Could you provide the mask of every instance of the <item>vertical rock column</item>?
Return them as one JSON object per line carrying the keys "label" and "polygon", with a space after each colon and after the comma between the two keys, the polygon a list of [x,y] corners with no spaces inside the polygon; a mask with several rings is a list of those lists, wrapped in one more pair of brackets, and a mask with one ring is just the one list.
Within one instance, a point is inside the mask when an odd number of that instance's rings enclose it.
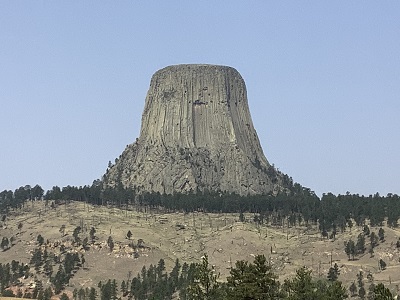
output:
{"label": "vertical rock column", "polygon": [[143,112],[140,136],[137,141],[127,147],[116,164],[104,176],[105,185],[114,185],[121,181],[123,185],[135,188],[140,192],[157,192],[166,193],[208,190],[234,192],[240,194],[261,194],[280,190],[280,181],[264,155],[252,122],[248,106],[246,87],[241,75],[233,68],[225,66],[205,65],[178,65],[167,67],[156,72],[152,77]]}

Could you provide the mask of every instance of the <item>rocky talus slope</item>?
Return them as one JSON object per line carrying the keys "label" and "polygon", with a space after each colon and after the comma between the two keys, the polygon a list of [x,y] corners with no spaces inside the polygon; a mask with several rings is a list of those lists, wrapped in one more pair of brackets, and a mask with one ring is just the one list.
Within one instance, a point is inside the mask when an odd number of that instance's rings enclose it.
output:
{"label": "rocky talus slope", "polygon": [[114,186],[120,183],[124,186],[134,188],[139,192],[155,192],[166,193],[200,191],[204,190],[233,192],[243,195],[276,192],[282,188],[282,175],[271,166],[264,155],[250,115],[245,84],[240,74],[233,68],[225,66],[207,65],[177,65],[167,67],[156,72],[152,77],[143,112],[140,136],[134,143],[128,146],[114,165],[109,168],[103,178],[104,185]]}

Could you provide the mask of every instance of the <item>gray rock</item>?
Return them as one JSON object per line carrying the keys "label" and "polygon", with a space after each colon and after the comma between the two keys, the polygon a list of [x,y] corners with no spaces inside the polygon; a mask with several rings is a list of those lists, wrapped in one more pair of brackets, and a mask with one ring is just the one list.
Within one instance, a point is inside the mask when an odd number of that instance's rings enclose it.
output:
{"label": "gray rock", "polygon": [[225,66],[207,65],[178,65],[167,67],[156,72],[152,77],[143,112],[140,136],[133,144],[127,146],[115,165],[111,166],[103,177],[103,183],[107,186],[114,186],[120,183],[124,186],[133,188],[138,192],[157,192],[169,194],[176,192],[215,191],[233,192],[241,195],[275,193],[282,189],[282,175],[271,166],[264,155],[249,112],[245,83],[240,74],[233,68]]}

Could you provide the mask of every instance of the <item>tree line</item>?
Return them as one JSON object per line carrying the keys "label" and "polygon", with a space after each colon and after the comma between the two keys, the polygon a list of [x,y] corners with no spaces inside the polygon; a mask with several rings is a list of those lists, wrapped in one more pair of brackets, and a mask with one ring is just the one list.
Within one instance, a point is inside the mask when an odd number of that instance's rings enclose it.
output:
{"label": "tree line", "polygon": [[3,219],[10,208],[21,208],[26,202],[41,199],[58,203],[71,200],[84,202],[96,205],[110,205],[124,209],[130,209],[134,206],[143,209],[155,209],[167,212],[180,211],[185,212],[236,213],[250,212],[255,214],[255,220],[260,223],[268,222],[278,225],[286,224],[292,226],[299,224],[318,224],[323,237],[329,234],[334,237],[338,232],[342,232],[348,227],[352,227],[354,222],[359,226],[363,226],[368,219],[371,226],[382,226],[386,219],[388,226],[397,227],[400,214],[400,197],[394,193],[383,196],[378,194],[366,196],[355,194],[335,195],[331,193],[323,194],[321,199],[311,190],[295,183],[290,191],[278,194],[241,196],[228,193],[206,191],[188,194],[177,193],[170,195],[155,193],[145,193],[137,194],[133,189],[125,188],[120,184],[113,188],[107,187],[103,188],[101,181],[97,180],[93,184],[79,187],[69,186],[61,188],[56,186],[44,193],[43,189],[38,185],[32,187],[28,185],[19,188],[14,191],[6,190],[0,193],[0,210]]}

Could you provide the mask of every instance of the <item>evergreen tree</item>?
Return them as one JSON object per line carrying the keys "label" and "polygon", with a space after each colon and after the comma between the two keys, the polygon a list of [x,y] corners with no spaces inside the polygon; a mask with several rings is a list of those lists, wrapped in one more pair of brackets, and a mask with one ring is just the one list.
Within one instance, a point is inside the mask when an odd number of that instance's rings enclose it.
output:
{"label": "evergreen tree", "polygon": [[327,300],[343,300],[348,298],[348,296],[345,289],[340,281],[335,281],[331,283],[333,284],[328,285],[328,286],[325,292],[322,292],[320,296],[320,299]]}
{"label": "evergreen tree", "polygon": [[380,283],[376,285],[374,289],[374,299],[377,300],[393,300],[395,299],[388,288],[387,288],[381,283]]}
{"label": "evergreen tree", "polygon": [[370,234],[370,230],[368,225],[364,225],[363,230],[363,232],[365,236],[369,236]]}
{"label": "evergreen tree", "polygon": [[327,277],[329,281],[335,281],[337,280],[339,275],[340,275],[339,267],[338,266],[336,262],[332,268],[331,266],[328,272],[328,276]]}
{"label": "evergreen tree", "polygon": [[112,238],[113,237],[109,236],[107,242],[108,247],[109,245],[110,251],[113,251],[114,247],[114,243]]}
{"label": "evergreen tree", "polygon": [[93,243],[95,239],[95,237],[96,229],[93,227],[91,227],[89,234],[91,242]]}
{"label": "evergreen tree", "polygon": [[387,265],[386,262],[384,262],[381,258],[379,261],[379,266],[380,270],[385,270]]}
{"label": "evergreen tree", "polygon": [[82,228],[79,226],[77,226],[74,230],[72,235],[74,239],[74,243],[78,244],[81,241],[79,235],[81,231]]}
{"label": "evergreen tree", "polygon": [[356,246],[356,253],[359,254],[363,254],[365,251],[365,237],[363,233],[360,233],[358,236]]}
{"label": "evergreen tree", "polygon": [[382,242],[384,242],[385,238],[384,229],[382,228],[380,228],[378,232],[379,241]]}
{"label": "evergreen tree", "polygon": [[311,273],[312,272],[305,267],[302,267],[296,271],[296,274],[294,278],[289,280],[285,280],[284,289],[287,293],[287,300],[318,300],[319,295],[317,294],[315,289],[315,285],[312,280]]}
{"label": "evergreen tree", "polygon": [[375,288],[375,284],[373,283],[371,283],[368,288],[368,292],[367,297],[368,300],[374,300],[375,298],[375,291],[374,293]]}
{"label": "evergreen tree", "polygon": [[364,287],[364,281],[363,283],[364,276],[362,271],[361,271],[355,276],[357,276],[357,280],[358,286],[359,288]]}
{"label": "evergreen tree", "polygon": [[45,300],[50,300],[53,294],[51,287],[49,287],[45,289],[43,295],[42,299]]}
{"label": "evergreen tree", "polygon": [[359,288],[358,295],[361,299],[365,299],[366,292],[364,286],[363,286]]}
{"label": "evergreen tree", "polygon": [[376,232],[372,232],[370,235],[370,243],[372,248],[373,248],[378,245],[378,240],[379,242],[378,236],[374,233]]}
{"label": "evergreen tree", "polygon": [[42,235],[39,234],[37,237],[37,241],[39,245],[39,246],[43,245],[44,241],[44,237],[43,239]]}
{"label": "evergreen tree", "polygon": [[97,293],[95,288],[91,287],[90,290],[88,298],[90,300],[96,300],[97,296]]}
{"label": "evergreen tree", "polygon": [[178,257],[175,262],[174,268],[172,270],[169,275],[170,283],[171,286],[175,289],[179,289],[180,285],[179,277],[179,273],[181,268]]}
{"label": "evergreen tree", "polygon": [[270,266],[266,264],[266,259],[264,255],[259,255],[255,257],[253,264],[243,261],[236,262],[235,267],[230,271],[230,275],[227,279],[227,291],[229,299],[275,299],[281,296],[279,284],[277,277],[272,271]]}
{"label": "evergreen tree", "polygon": [[349,288],[350,294],[351,292],[351,297],[354,297],[356,295],[357,291],[357,287],[355,283],[356,282],[352,282],[352,283]]}
{"label": "evergreen tree", "polygon": [[356,248],[354,243],[355,242],[350,239],[349,241],[345,243],[345,251],[347,255],[349,260],[350,260],[351,257],[354,261],[354,257],[356,253]]}
{"label": "evergreen tree", "polygon": [[214,269],[210,268],[208,262],[208,257],[205,253],[202,259],[202,263],[195,264],[195,271],[194,278],[193,282],[189,285],[188,289],[188,293],[189,299],[198,300],[209,300],[214,299],[218,293],[219,285],[217,281],[217,275],[213,273],[215,273]]}
{"label": "evergreen tree", "polygon": [[10,244],[9,241],[10,240],[6,237],[3,237],[2,240],[1,245],[0,245],[3,250],[3,251],[8,249]]}

